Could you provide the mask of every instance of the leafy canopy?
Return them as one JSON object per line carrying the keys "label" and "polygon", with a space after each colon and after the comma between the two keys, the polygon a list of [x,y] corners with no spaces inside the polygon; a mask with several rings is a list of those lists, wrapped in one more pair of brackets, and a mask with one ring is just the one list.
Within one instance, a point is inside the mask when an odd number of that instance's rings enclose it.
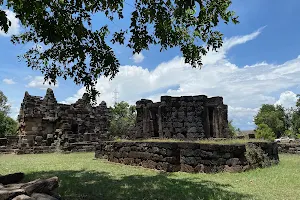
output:
{"label": "leafy canopy", "polygon": [[256,132],[255,137],[256,135],[256,138],[269,140],[273,140],[277,137],[276,136],[272,129],[266,124],[259,124],[258,127],[255,132]]}
{"label": "leafy canopy", "polygon": [[240,133],[241,132],[239,128],[236,128],[233,124],[233,120],[229,120],[228,122],[229,132],[230,136],[233,137]]}
{"label": "leafy canopy", "polygon": [[[132,4],[131,22],[129,27],[110,33],[107,24],[102,24],[100,29],[92,29],[92,16],[98,13],[104,14],[109,20],[113,22],[124,18],[123,13],[124,4],[130,4],[123,0],[37,0],[7,0],[5,6],[13,10],[25,29],[24,33],[12,37],[12,43],[23,44],[30,42],[46,45],[42,48],[37,44],[28,50],[22,57],[30,68],[41,71],[44,75],[45,80],[55,84],[58,77],[71,78],[77,84],[83,84],[93,101],[98,93],[95,88],[99,76],[114,78],[118,71],[120,64],[110,44],[118,44],[125,45],[131,49],[133,54],[139,53],[143,50],[148,50],[150,45],[160,45],[160,51],[175,47],[179,47],[186,62],[197,68],[202,66],[202,57],[210,50],[216,50],[222,46],[223,35],[216,28],[220,22],[229,23],[229,22],[238,23],[238,19],[233,11],[228,10],[232,0],[134,0]],[[3,10],[0,10],[0,29],[7,31],[10,24]],[[4,4],[4,0],[0,0],[0,6]]]}
{"label": "leafy canopy", "polygon": [[2,112],[0,112],[0,137],[4,137],[8,135],[15,135],[17,134],[18,124],[15,120],[10,117],[6,115]]}
{"label": "leafy canopy", "polygon": [[[282,106],[276,106],[267,104],[263,104],[258,113],[255,117],[254,120],[258,128],[259,128],[261,124],[264,128],[264,130],[266,129],[265,125],[273,131],[275,133],[276,137],[286,136],[300,138],[300,95],[298,94],[297,96],[298,98],[294,107],[289,108],[285,108]],[[267,132],[269,131],[268,129]]]}
{"label": "leafy canopy", "polygon": [[8,114],[10,110],[10,106],[7,105],[8,98],[7,100],[7,98],[1,90],[0,92],[0,137],[3,137],[9,134],[16,134],[17,132],[18,125],[16,121],[8,116],[7,114]]}
{"label": "leafy canopy", "polygon": [[136,108],[134,105],[130,105],[126,102],[122,101],[123,102],[116,103],[111,109],[112,116],[111,117],[110,126],[109,131],[112,136],[122,136],[127,134],[129,130],[135,126],[136,118]]}
{"label": "leafy canopy", "polygon": [[297,95],[298,99],[297,100],[295,110],[294,108],[291,112],[291,124],[292,130],[294,135],[299,136],[300,132],[300,96],[299,94]]}
{"label": "leafy canopy", "polygon": [[275,133],[276,137],[279,137],[284,134],[285,130],[288,129],[288,121],[287,123],[286,118],[287,120],[285,110],[281,105],[274,106],[274,105],[267,104],[263,104],[256,116],[255,115],[254,120],[255,124],[259,127],[261,125],[266,125]]}
{"label": "leafy canopy", "polygon": [[2,113],[7,114],[9,112],[10,108],[10,106],[8,104],[8,100],[7,98],[1,90],[0,92],[0,112],[4,112]]}

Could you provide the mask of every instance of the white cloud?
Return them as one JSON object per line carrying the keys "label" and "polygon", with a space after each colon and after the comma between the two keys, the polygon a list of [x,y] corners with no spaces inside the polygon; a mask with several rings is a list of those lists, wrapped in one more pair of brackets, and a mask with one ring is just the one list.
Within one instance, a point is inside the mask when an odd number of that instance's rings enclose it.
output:
{"label": "white cloud", "polygon": [[8,103],[6,104],[10,106],[10,110],[8,114],[10,117],[16,120],[17,120],[18,114],[19,116],[20,106],[18,106],[22,103],[20,101],[16,101],[11,99],[9,99]]}
{"label": "white cloud", "polygon": [[10,84],[8,85],[15,84],[17,83],[12,79],[9,79],[5,78],[4,80],[3,78],[3,82],[6,84]]}
{"label": "white cloud", "polygon": [[142,53],[142,52],[138,54],[136,53],[130,58],[133,59],[134,63],[141,63],[144,59],[145,58],[143,54]]}
{"label": "white cloud", "polygon": [[9,28],[8,32],[6,33],[2,30],[0,30],[0,36],[9,36],[19,34],[20,30],[20,26],[19,19],[16,18],[16,14],[13,12],[9,10],[4,10],[6,13],[7,17],[11,22],[11,26]]}
{"label": "white cloud", "polygon": [[55,85],[51,84],[51,85],[47,82],[44,83],[44,77],[42,76],[36,76],[34,77],[26,77],[27,80],[30,79],[30,82],[25,86],[31,88],[36,88],[40,89],[45,90],[48,88],[57,88],[59,85],[58,81]]}
{"label": "white cloud", "polygon": [[19,114],[20,108],[21,107],[13,106],[12,106],[10,110],[10,114],[9,112],[10,117],[16,120],[17,120]]}
{"label": "white cloud", "polygon": [[[224,102],[229,105],[229,118],[234,120],[234,124],[241,128],[248,129],[253,127],[253,117],[257,112],[259,107],[263,104],[275,104],[278,100],[274,97],[274,93],[280,94],[281,91],[287,91],[292,87],[299,85],[300,81],[300,58],[296,58],[280,65],[274,65],[264,62],[249,66],[237,66],[229,61],[226,57],[228,50],[236,45],[242,44],[248,41],[255,39],[260,33],[261,29],[253,33],[248,35],[231,38],[225,40],[224,45],[218,52],[209,52],[203,60],[204,65],[202,69],[196,69],[184,63],[183,57],[176,57],[169,61],[159,64],[153,71],[137,66],[121,66],[120,71],[113,80],[101,77],[98,81],[96,87],[101,94],[97,102],[104,100],[109,105],[113,105],[113,92],[117,87],[119,94],[119,101],[123,100],[128,102],[133,103],[142,98],[148,98],[158,102],[161,95],[169,95],[174,96],[203,94],[209,96],[223,96]],[[85,91],[83,87],[73,96],[66,99],[65,102],[72,103],[82,96]],[[292,98],[290,93],[283,93],[280,102],[287,102]],[[174,88],[167,90],[163,88]]]}
{"label": "white cloud", "polygon": [[275,105],[281,105],[286,108],[296,107],[295,106],[297,100],[297,96],[294,92],[290,91],[286,91],[282,93],[281,93],[278,101],[276,101]]}

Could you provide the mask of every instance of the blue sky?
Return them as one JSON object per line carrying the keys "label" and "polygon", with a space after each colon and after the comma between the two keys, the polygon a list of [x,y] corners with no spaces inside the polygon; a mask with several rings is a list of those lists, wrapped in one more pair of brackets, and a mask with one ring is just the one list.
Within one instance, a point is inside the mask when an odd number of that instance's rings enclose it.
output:
{"label": "blue sky", "polygon": [[[223,96],[225,103],[229,105],[229,118],[234,120],[234,124],[242,129],[250,129],[254,127],[252,120],[261,104],[265,103],[276,104],[282,104],[288,107],[292,106],[296,100],[296,94],[300,92],[299,86],[300,82],[300,41],[300,29],[299,25],[300,15],[299,9],[300,5],[300,0],[290,0],[285,3],[281,1],[258,0],[242,1],[234,0],[231,7],[240,17],[240,25],[220,25],[219,30],[224,33],[226,40],[222,49],[217,53],[209,53],[204,59],[204,66],[201,70],[192,68],[183,63],[180,51],[176,48],[160,53],[158,47],[152,46],[149,51],[144,51],[139,55],[132,56],[131,50],[125,47],[115,45],[113,47],[121,64],[120,72],[114,80],[110,81],[104,78],[100,78],[97,87],[101,94],[99,101],[105,100],[110,106],[113,101],[113,91],[117,90],[119,94],[119,100],[124,100],[133,103],[141,98],[148,98],[158,102],[161,95],[189,95],[204,94],[210,96]],[[8,98],[12,107],[11,116],[16,116],[26,90],[33,95],[44,96],[47,85],[42,85],[43,81],[40,73],[27,68],[25,63],[18,60],[17,56],[26,50],[30,45],[13,45],[10,41],[10,37],[0,32],[0,88]],[[59,102],[71,103],[83,95],[84,90],[81,86],[77,86],[71,81],[59,80],[58,85],[53,88]],[[128,25],[132,1],[127,1],[124,13],[125,18],[122,22],[109,23],[110,30],[115,31]],[[101,15],[96,15],[93,19],[93,29],[106,22]],[[22,29],[17,20],[13,20],[13,26],[9,34],[19,33]],[[13,17],[13,13],[9,11],[9,16]]]}

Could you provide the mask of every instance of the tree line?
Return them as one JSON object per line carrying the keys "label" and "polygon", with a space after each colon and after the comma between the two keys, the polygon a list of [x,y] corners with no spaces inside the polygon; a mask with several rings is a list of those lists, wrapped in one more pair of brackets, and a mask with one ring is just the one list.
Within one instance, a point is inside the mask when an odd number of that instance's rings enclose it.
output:
{"label": "tree line", "polygon": [[254,118],[254,122],[256,126],[255,132],[257,138],[272,139],[278,138],[284,136],[288,136],[294,138],[300,138],[300,95],[297,95],[297,99],[295,107],[289,108],[285,108],[281,105],[263,104]]}
{"label": "tree line", "polygon": [[[256,126],[255,131],[256,138],[268,139],[272,140],[279,137],[283,136],[287,136],[300,139],[300,95],[297,95],[297,101],[295,107],[289,108],[285,108],[281,105],[263,104],[256,115],[254,117],[254,122]],[[109,134],[114,137],[120,137],[129,131],[135,126],[136,120],[136,107],[124,101],[114,104],[114,106],[110,107],[111,113],[110,119]],[[10,109],[7,97],[0,90],[0,137],[4,137],[8,135],[13,135],[17,134],[18,124],[15,120],[8,116]],[[228,124],[230,137],[233,137],[241,133],[240,129],[235,127],[232,123],[234,121],[229,120]]]}
{"label": "tree line", "polygon": [[1,90],[0,93],[0,138],[9,135],[15,135],[17,134],[18,124],[15,120],[8,116],[8,115],[10,111],[10,107],[8,103],[8,99],[7,98]]}

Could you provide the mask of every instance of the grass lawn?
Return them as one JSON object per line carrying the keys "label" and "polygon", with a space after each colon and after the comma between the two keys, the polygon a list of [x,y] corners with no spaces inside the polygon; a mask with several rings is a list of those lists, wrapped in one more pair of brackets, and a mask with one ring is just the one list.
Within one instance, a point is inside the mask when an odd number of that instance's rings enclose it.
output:
{"label": "grass lawn", "polygon": [[124,199],[128,200],[157,199],[165,200],[170,199],[185,200],[183,199],[198,200],[202,199],[209,200],[217,200],[264,199],[293,200],[300,199],[300,156],[294,155],[280,155],[280,164],[270,168],[258,169],[242,173],[195,174],[190,174],[181,172],[171,173],[164,173],[148,169],[112,163],[102,160],[94,160],[94,153],[74,153],[70,154],[50,154],[28,155],[0,155],[0,174],[6,174],[20,171],[26,173],[27,180],[43,177],[59,176],[60,180],[59,192],[65,200],[77,200],[81,199],[90,200],[107,200]]}

